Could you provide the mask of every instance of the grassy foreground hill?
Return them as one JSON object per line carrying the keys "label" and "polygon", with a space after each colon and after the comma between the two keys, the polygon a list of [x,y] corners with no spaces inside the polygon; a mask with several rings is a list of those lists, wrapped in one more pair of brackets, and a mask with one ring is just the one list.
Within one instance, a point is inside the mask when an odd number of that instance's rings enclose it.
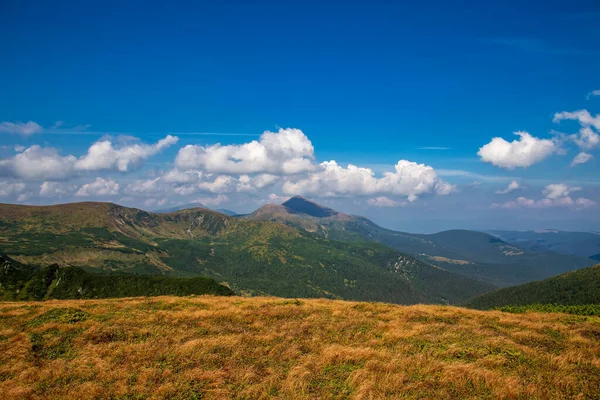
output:
{"label": "grassy foreground hill", "polygon": [[269,398],[302,399],[334,399],[407,398],[411,399],[596,398],[600,392],[600,320],[596,317],[531,313],[517,315],[495,311],[480,311],[444,306],[404,306],[324,300],[297,300],[274,298],[207,297],[184,298],[163,297],[110,300],[92,300],[0,303],[0,391],[3,399],[96,399],[248,399]]}
{"label": "grassy foreground hill", "polygon": [[34,300],[104,298],[119,297],[173,295],[199,295],[208,294],[225,296],[234,294],[231,290],[212,279],[202,277],[178,278],[163,276],[137,275],[103,275],[93,274],[76,267],[60,268],[56,265],[41,267],[26,266],[4,256],[0,256],[0,300]]}
{"label": "grassy foreground hill", "polygon": [[565,306],[573,306],[593,304],[600,305],[600,264],[594,266],[562,274],[545,280],[502,289],[473,298],[466,303],[467,306],[480,309],[508,306],[522,306],[540,304],[555,304]]}
{"label": "grassy foreground hill", "polygon": [[192,209],[163,214],[153,213],[108,203],[73,203],[43,207],[8,205],[0,205],[0,251],[25,264],[71,266],[83,268],[89,272],[120,273],[137,273],[183,277],[204,276],[226,284],[238,293],[274,295],[284,297],[323,297],[354,300],[384,301],[404,304],[423,303],[457,303],[491,290],[493,286],[435,267],[378,243],[356,242],[349,243],[325,239],[285,225],[272,222],[242,220],[204,209]]}
{"label": "grassy foreground hill", "polygon": [[275,221],[310,233],[316,236],[340,241],[373,241],[378,242],[404,253],[416,256],[426,262],[456,273],[501,287],[519,284],[542,279],[565,272],[593,265],[592,260],[574,255],[553,253],[546,251],[541,253],[521,248],[483,232],[463,230],[453,230],[430,234],[414,234],[386,229],[363,217],[351,215],[328,208],[296,195],[281,205],[267,205],[241,218],[253,221]]}

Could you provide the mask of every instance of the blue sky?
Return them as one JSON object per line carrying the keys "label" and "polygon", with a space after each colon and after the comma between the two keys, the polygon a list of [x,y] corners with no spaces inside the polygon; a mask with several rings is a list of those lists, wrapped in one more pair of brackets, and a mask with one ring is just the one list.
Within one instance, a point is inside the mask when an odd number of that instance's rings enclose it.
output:
{"label": "blue sky", "polygon": [[[600,111],[600,96],[592,93],[600,88],[600,5],[596,1],[528,2],[427,2],[396,4],[389,2],[95,2],[25,2],[8,0],[0,3],[0,123],[0,202],[44,204],[86,200],[112,201],[152,209],[200,199],[214,207],[225,207],[244,212],[298,192],[343,210],[366,215],[389,227],[413,231],[431,231],[450,228],[519,229],[553,228],[591,230],[599,223],[600,192],[596,116]],[[266,148],[270,163],[239,159],[233,169],[203,156],[214,144],[233,145],[226,157],[243,150],[265,131],[275,132],[288,145],[312,144],[313,150],[284,155],[278,146]],[[392,171],[400,159],[433,168],[434,174],[408,164],[385,182],[382,173]],[[194,178],[167,180],[164,175],[173,170],[194,171]],[[81,160],[98,141],[111,144],[93,155],[105,160]],[[291,160],[310,160],[304,169],[292,170],[280,167]],[[373,180],[347,169],[348,164],[372,170]],[[146,144],[139,157],[124,159],[136,144]],[[178,138],[176,143],[151,148],[168,134]],[[196,149],[186,161],[178,155],[187,144]],[[335,160],[341,168],[326,170],[321,162]],[[133,190],[158,178],[153,189]],[[532,141],[516,136],[515,131],[528,131]],[[501,194],[513,180],[518,188]],[[287,128],[301,130],[303,137],[293,135]],[[240,184],[241,175],[255,181]],[[563,114],[580,110],[590,114]],[[489,143],[483,155],[477,153]]]}

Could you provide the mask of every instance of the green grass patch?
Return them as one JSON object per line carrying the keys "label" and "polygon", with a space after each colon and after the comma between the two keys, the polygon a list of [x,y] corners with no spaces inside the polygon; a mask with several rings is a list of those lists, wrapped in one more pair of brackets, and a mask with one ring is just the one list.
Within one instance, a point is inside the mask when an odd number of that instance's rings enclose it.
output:
{"label": "green grass patch", "polygon": [[30,327],[36,327],[48,323],[57,323],[72,324],[84,321],[89,318],[89,313],[79,309],[69,308],[54,308],[42,314],[29,321],[27,325]]}
{"label": "green grass patch", "polygon": [[58,358],[70,359],[74,358],[76,354],[76,348],[72,344],[73,339],[80,334],[84,330],[78,329],[73,329],[66,331],[62,331],[58,329],[50,329],[39,333],[30,333],[31,350],[35,359],[60,359]]}

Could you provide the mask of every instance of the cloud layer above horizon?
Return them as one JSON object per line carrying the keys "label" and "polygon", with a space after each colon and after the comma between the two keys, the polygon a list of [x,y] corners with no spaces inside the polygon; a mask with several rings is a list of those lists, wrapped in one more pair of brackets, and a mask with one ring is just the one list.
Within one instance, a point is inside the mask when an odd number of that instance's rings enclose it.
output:
{"label": "cloud layer above horizon", "polygon": [[[120,202],[151,208],[176,205],[196,201],[213,207],[244,204],[255,206],[297,195],[326,199],[350,199],[361,206],[384,209],[422,205],[437,197],[451,198],[481,188],[481,181],[496,182],[489,192],[492,196],[510,198],[479,205],[486,208],[507,210],[561,207],[579,211],[595,207],[598,199],[584,197],[587,188],[561,181],[545,182],[541,196],[536,197],[541,185],[529,185],[526,179],[501,175],[490,177],[475,172],[444,169],[437,171],[433,166],[402,158],[394,164],[380,165],[375,169],[368,165],[344,164],[332,159],[319,161],[313,143],[300,128],[279,128],[275,131],[265,131],[255,140],[233,144],[186,144],[177,148],[181,138],[171,133],[150,144],[129,135],[107,135],[92,143],[79,154],[64,154],[61,149],[45,144],[3,146],[4,150],[13,153],[0,159],[0,201],[39,204],[87,199]],[[574,151],[569,167],[577,168],[595,161],[593,153],[600,148],[600,116],[583,109],[571,112],[563,111],[554,114],[553,123],[576,122],[579,129],[573,133],[553,132],[546,137],[539,137],[525,131],[515,131],[516,138],[510,141],[502,137],[494,137],[476,151],[480,161],[503,171],[524,170],[555,157],[562,157]],[[7,134],[34,140],[43,136],[44,132],[61,133],[65,128],[61,121],[46,129],[36,122],[5,122],[0,123],[0,135]],[[161,162],[148,164],[154,157],[161,157]],[[86,126],[68,129],[85,131]],[[463,182],[472,176],[476,182]],[[172,155],[165,159],[168,149]],[[511,198],[517,191],[521,196]]]}

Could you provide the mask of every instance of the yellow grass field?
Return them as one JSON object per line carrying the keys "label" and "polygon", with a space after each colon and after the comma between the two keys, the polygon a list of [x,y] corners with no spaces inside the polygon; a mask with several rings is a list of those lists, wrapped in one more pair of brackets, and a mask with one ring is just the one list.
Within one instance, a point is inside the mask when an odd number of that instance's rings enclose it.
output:
{"label": "yellow grass field", "polygon": [[0,303],[0,399],[144,399],[148,398],[187,399],[305,399],[351,398],[355,399],[402,398],[484,399],[511,398],[533,399],[566,398],[600,398],[600,318],[561,314],[482,312],[447,306],[411,306],[323,300],[295,300],[274,298],[206,297],[173,297]]}

